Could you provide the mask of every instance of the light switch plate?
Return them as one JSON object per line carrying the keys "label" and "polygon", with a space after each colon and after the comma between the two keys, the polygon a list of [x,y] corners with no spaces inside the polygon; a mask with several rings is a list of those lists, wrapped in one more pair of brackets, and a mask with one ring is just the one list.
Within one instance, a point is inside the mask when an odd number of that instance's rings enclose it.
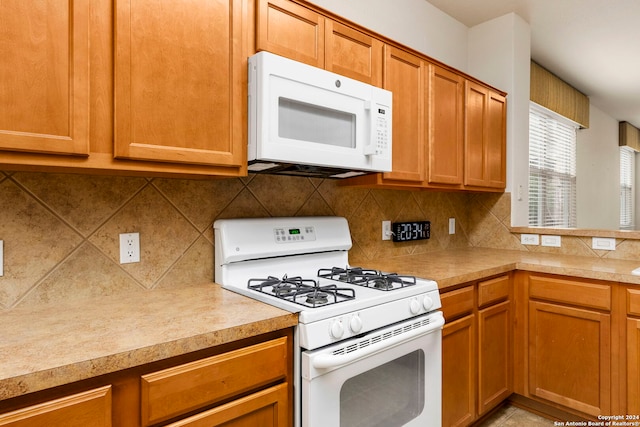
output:
{"label": "light switch plate", "polygon": [[537,234],[522,234],[521,237],[521,244],[526,245],[539,245],[540,241],[539,235]]}
{"label": "light switch plate", "polygon": [[551,247],[561,247],[561,236],[557,235],[542,235],[541,238],[541,244],[542,246]]}
{"label": "light switch plate", "polygon": [[614,238],[592,237],[592,249],[608,250],[613,251],[616,249],[616,239]]}
{"label": "light switch plate", "polygon": [[451,235],[455,234],[456,225],[455,222],[455,218],[449,218],[449,234]]}

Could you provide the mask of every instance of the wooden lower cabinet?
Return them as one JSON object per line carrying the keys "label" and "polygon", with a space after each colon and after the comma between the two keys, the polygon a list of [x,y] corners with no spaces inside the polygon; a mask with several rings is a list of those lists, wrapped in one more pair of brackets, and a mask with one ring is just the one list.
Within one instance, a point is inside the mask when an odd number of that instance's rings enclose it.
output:
{"label": "wooden lower cabinet", "polygon": [[0,427],[116,427],[173,426],[208,427],[222,425],[226,427],[240,426],[289,427],[293,425],[293,334],[290,328],[202,350],[195,353],[132,368],[77,383],[35,393],[0,402],[0,418]]}
{"label": "wooden lower cabinet", "polygon": [[478,340],[479,344],[478,355],[478,375],[479,379],[478,388],[478,411],[481,416],[497,406],[512,393],[512,365],[511,336],[512,332],[511,311],[511,301],[505,301],[496,305],[478,311]]}
{"label": "wooden lower cabinet", "polygon": [[475,319],[472,314],[444,325],[443,331],[442,394],[443,407],[442,426],[465,426],[470,424],[475,418],[476,361],[474,357],[475,353]]}
{"label": "wooden lower cabinet", "polygon": [[168,425],[170,427],[209,427],[223,425],[227,427],[255,426],[266,427],[287,426],[290,415],[288,400],[287,384],[281,384],[221,406]]}
{"label": "wooden lower cabinet", "polygon": [[443,312],[447,322],[443,330],[443,381],[442,392],[443,426],[468,426],[498,406],[512,393],[513,366],[512,351],[512,313],[510,296],[512,285],[511,275],[507,274],[478,282],[442,295]]}
{"label": "wooden lower cabinet", "polygon": [[627,318],[627,382],[627,414],[640,414],[640,319]]}
{"label": "wooden lower cabinet", "polygon": [[8,413],[0,415],[0,426],[7,427],[61,426],[70,427],[112,427],[112,421],[112,390],[110,385],[68,396],[31,406]]}
{"label": "wooden lower cabinet", "polygon": [[591,415],[610,414],[611,362],[610,315],[590,310],[535,301],[529,301],[529,394]]}

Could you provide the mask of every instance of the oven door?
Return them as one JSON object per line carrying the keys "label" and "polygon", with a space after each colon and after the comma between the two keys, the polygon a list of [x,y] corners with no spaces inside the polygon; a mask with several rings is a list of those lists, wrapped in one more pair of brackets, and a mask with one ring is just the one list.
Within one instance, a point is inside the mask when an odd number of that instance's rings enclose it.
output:
{"label": "oven door", "polygon": [[363,336],[347,340],[316,350],[303,352],[301,369],[302,379],[302,427],[318,427],[335,426],[346,427],[441,426],[441,348],[443,319],[442,312],[434,312],[376,330]]}

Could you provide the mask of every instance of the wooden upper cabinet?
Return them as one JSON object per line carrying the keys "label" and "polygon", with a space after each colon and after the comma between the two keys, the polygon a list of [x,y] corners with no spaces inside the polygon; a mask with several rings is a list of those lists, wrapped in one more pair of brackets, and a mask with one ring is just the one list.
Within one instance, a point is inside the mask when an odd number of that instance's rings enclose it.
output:
{"label": "wooden upper cabinet", "polygon": [[505,97],[483,86],[467,80],[465,95],[465,165],[464,182],[466,186],[476,186],[503,189],[506,185],[506,101]]}
{"label": "wooden upper cabinet", "polygon": [[463,163],[464,159],[463,150],[464,134],[463,130],[464,106],[464,77],[436,65],[430,65],[429,92],[429,128],[428,135],[429,149],[428,184],[442,184],[463,185]]}
{"label": "wooden upper cabinet", "polygon": [[391,46],[385,46],[384,79],[383,87],[393,92],[393,135],[392,172],[382,174],[384,179],[421,183],[425,177],[425,157],[426,153],[425,128],[425,81],[426,65],[419,57]]}
{"label": "wooden upper cabinet", "polygon": [[89,1],[52,0],[29,2],[18,0],[2,0],[0,4],[0,103],[0,150],[85,155],[89,152]]}
{"label": "wooden upper cabinet", "polygon": [[159,2],[155,0],[115,0],[115,157],[120,158],[210,165],[239,166],[246,162],[245,130],[246,106],[246,78],[242,72],[247,62],[242,57],[242,0],[220,0],[201,2]]}
{"label": "wooden upper cabinet", "polygon": [[288,0],[257,0],[257,12],[256,49],[259,51],[263,50],[320,68],[324,68],[325,53],[324,55],[325,18],[321,15]]}
{"label": "wooden upper cabinet", "polygon": [[325,23],[325,69],[347,77],[380,87],[382,86],[383,50],[383,42],[377,39],[346,26],[327,19]]}

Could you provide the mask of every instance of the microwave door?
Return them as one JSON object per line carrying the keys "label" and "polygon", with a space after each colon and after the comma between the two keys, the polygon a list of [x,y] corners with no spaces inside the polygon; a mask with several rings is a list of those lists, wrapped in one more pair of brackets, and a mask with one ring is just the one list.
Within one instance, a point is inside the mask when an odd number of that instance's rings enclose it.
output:
{"label": "microwave door", "polygon": [[361,97],[334,91],[330,89],[281,78],[272,75],[268,100],[269,127],[268,143],[261,144],[262,152],[258,155],[264,159],[273,159],[294,163],[315,164],[321,166],[328,165],[347,168],[365,168],[367,157],[364,152],[364,143],[368,137],[369,128],[368,121],[367,102]]}

